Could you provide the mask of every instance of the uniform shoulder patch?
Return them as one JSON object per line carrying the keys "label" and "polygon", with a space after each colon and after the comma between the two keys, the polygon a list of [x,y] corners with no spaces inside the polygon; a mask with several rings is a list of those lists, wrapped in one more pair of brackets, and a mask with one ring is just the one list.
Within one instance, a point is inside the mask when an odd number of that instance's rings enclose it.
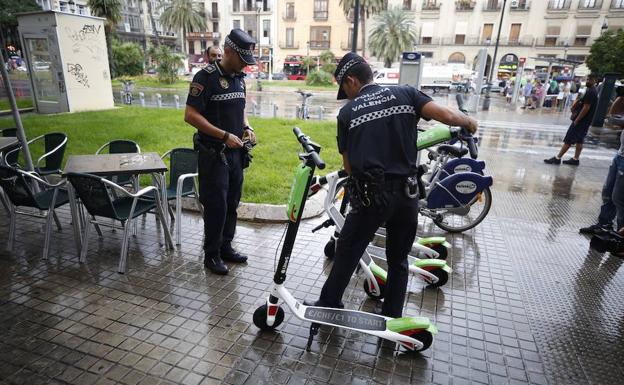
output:
{"label": "uniform shoulder patch", "polygon": [[204,89],[204,86],[199,83],[194,82],[190,84],[189,95],[195,97],[200,96]]}
{"label": "uniform shoulder patch", "polygon": [[203,70],[207,72],[208,73],[213,73],[217,69],[215,65],[213,64],[209,64],[205,66]]}

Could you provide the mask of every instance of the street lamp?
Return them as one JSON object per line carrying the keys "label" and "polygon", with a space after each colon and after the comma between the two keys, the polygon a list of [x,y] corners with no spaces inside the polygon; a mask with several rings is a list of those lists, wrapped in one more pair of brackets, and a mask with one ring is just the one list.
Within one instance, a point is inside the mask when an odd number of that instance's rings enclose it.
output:
{"label": "street lamp", "polygon": [[608,29],[608,20],[605,18],[601,27],[601,34],[604,34]]}
{"label": "street lamp", "polygon": [[[497,54],[502,26],[505,9],[507,0],[504,0],[503,3],[498,31],[495,46],[494,54],[491,63],[490,71],[488,76],[488,80],[486,88],[486,93],[483,101],[482,110],[489,110],[490,102],[490,92],[492,83],[492,79],[495,65],[496,65]],[[477,92],[481,92],[478,89]]]}
{"label": "street lamp", "polygon": [[263,1],[261,0],[256,0],[257,23],[257,37],[258,59],[258,80],[259,82],[260,67],[262,62],[261,57],[262,57],[261,44],[261,26],[260,13],[262,9]]}

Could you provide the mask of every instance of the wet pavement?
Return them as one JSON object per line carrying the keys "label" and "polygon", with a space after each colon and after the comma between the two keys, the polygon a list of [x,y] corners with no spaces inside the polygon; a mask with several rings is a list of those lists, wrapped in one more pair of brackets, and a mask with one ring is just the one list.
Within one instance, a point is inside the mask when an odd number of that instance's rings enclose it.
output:
{"label": "wet pavement", "polygon": [[[480,155],[494,179],[492,209],[483,224],[460,235],[445,234],[423,219],[419,234],[444,235],[453,246],[447,261],[454,270],[446,286],[427,290],[419,279],[411,279],[404,313],[430,317],[440,330],[431,348],[421,354],[397,355],[393,345],[359,333],[323,327],[310,352],[304,351],[309,325],[298,320],[286,309],[286,320],[275,333],[260,333],[250,320],[253,312],[264,300],[270,285],[276,251],[285,226],[245,223],[239,225],[236,246],[251,257],[246,266],[234,266],[229,276],[217,277],[205,272],[199,257],[202,239],[201,219],[185,212],[182,248],[167,253],[151,215],[139,224],[138,236],[130,241],[129,270],[124,276],[116,273],[122,233],[105,231],[102,239],[93,231],[86,265],[77,263],[67,210],[61,210],[59,217],[65,228],[62,233],[54,232],[49,261],[41,261],[42,227],[37,220],[20,217],[14,252],[0,251],[0,384],[260,384],[572,384],[620,384],[624,375],[624,274],[621,259],[588,250],[589,239],[578,234],[578,227],[595,222],[599,207],[601,186],[614,150],[589,144],[578,167],[544,165],[542,159],[554,155],[565,132],[568,117],[546,111],[514,112],[503,107],[481,114]],[[286,284],[298,299],[316,298],[330,268],[321,251],[331,231],[309,232],[323,218],[316,218],[301,225]],[[362,291],[362,277],[355,275],[344,297],[346,307],[372,310],[375,305]],[[0,240],[8,236],[8,219],[3,215],[0,221]]]}

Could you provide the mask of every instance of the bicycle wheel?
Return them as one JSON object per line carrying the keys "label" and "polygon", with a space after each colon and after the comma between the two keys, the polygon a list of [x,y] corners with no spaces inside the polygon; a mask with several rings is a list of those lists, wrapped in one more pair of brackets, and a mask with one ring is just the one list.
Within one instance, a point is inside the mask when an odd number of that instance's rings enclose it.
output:
{"label": "bicycle wheel", "polygon": [[483,221],[489,212],[492,202],[492,196],[489,186],[480,193],[480,194],[476,196],[470,204],[467,212],[462,214],[450,211],[441,212],[437,217],[433,218],[433,222],[440,228],[451,233],[460,233],[476,226]]}

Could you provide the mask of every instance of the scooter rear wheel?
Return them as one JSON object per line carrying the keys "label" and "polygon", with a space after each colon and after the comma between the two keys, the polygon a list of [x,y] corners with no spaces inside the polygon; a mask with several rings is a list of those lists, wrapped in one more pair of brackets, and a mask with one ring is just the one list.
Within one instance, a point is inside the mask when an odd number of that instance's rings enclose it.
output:
{"label": "scooter rear wheel", "polygon": [[414,351],[422,351],[426,350],[432,345],[433,339],[433,334],[426,330],[421,330],[419,331],[409,335],[409,337],[416,339],[422,343],[423,343],[423,347]]}
{"label": "scooter rear wheel", "polygon": [[448,256],[448,251],[447,247],[441,244],[427,244],[423,246],[425,246],[435,251],[439,254],[438,259],[446,260]]}
{"label": "scooter rear wheel", "polygon": [[277,311],[275,321],[272,326],[267,324],[267,305],[265,304],[256,309],[253,315],[253,322],[259,329],[264,330],[272,330],[279,326],[283,322],[285,314],[283,310],[280,305]]}
{"label": "scooter rear wheel", "polygon": [[427,287],[431,288],[435,288],[440,287],[444,285],[448,282],[448,273],[447,271],[440,268],[433,270],[429,272],[434,275],[438,278],[438,281],[434,283],[429,284]]}
{"label": "scooter rear wheel", "polygon": [[372,288],[371,288],[368,280],[367,278],[364,282],[363,286],[364,290],[369,297],[370,298],[375,300],[379,300],[384,298],[385,294],[385,285],[381,284],[379,284],[380,292],[380,294],[376,294],[372,292]]}

